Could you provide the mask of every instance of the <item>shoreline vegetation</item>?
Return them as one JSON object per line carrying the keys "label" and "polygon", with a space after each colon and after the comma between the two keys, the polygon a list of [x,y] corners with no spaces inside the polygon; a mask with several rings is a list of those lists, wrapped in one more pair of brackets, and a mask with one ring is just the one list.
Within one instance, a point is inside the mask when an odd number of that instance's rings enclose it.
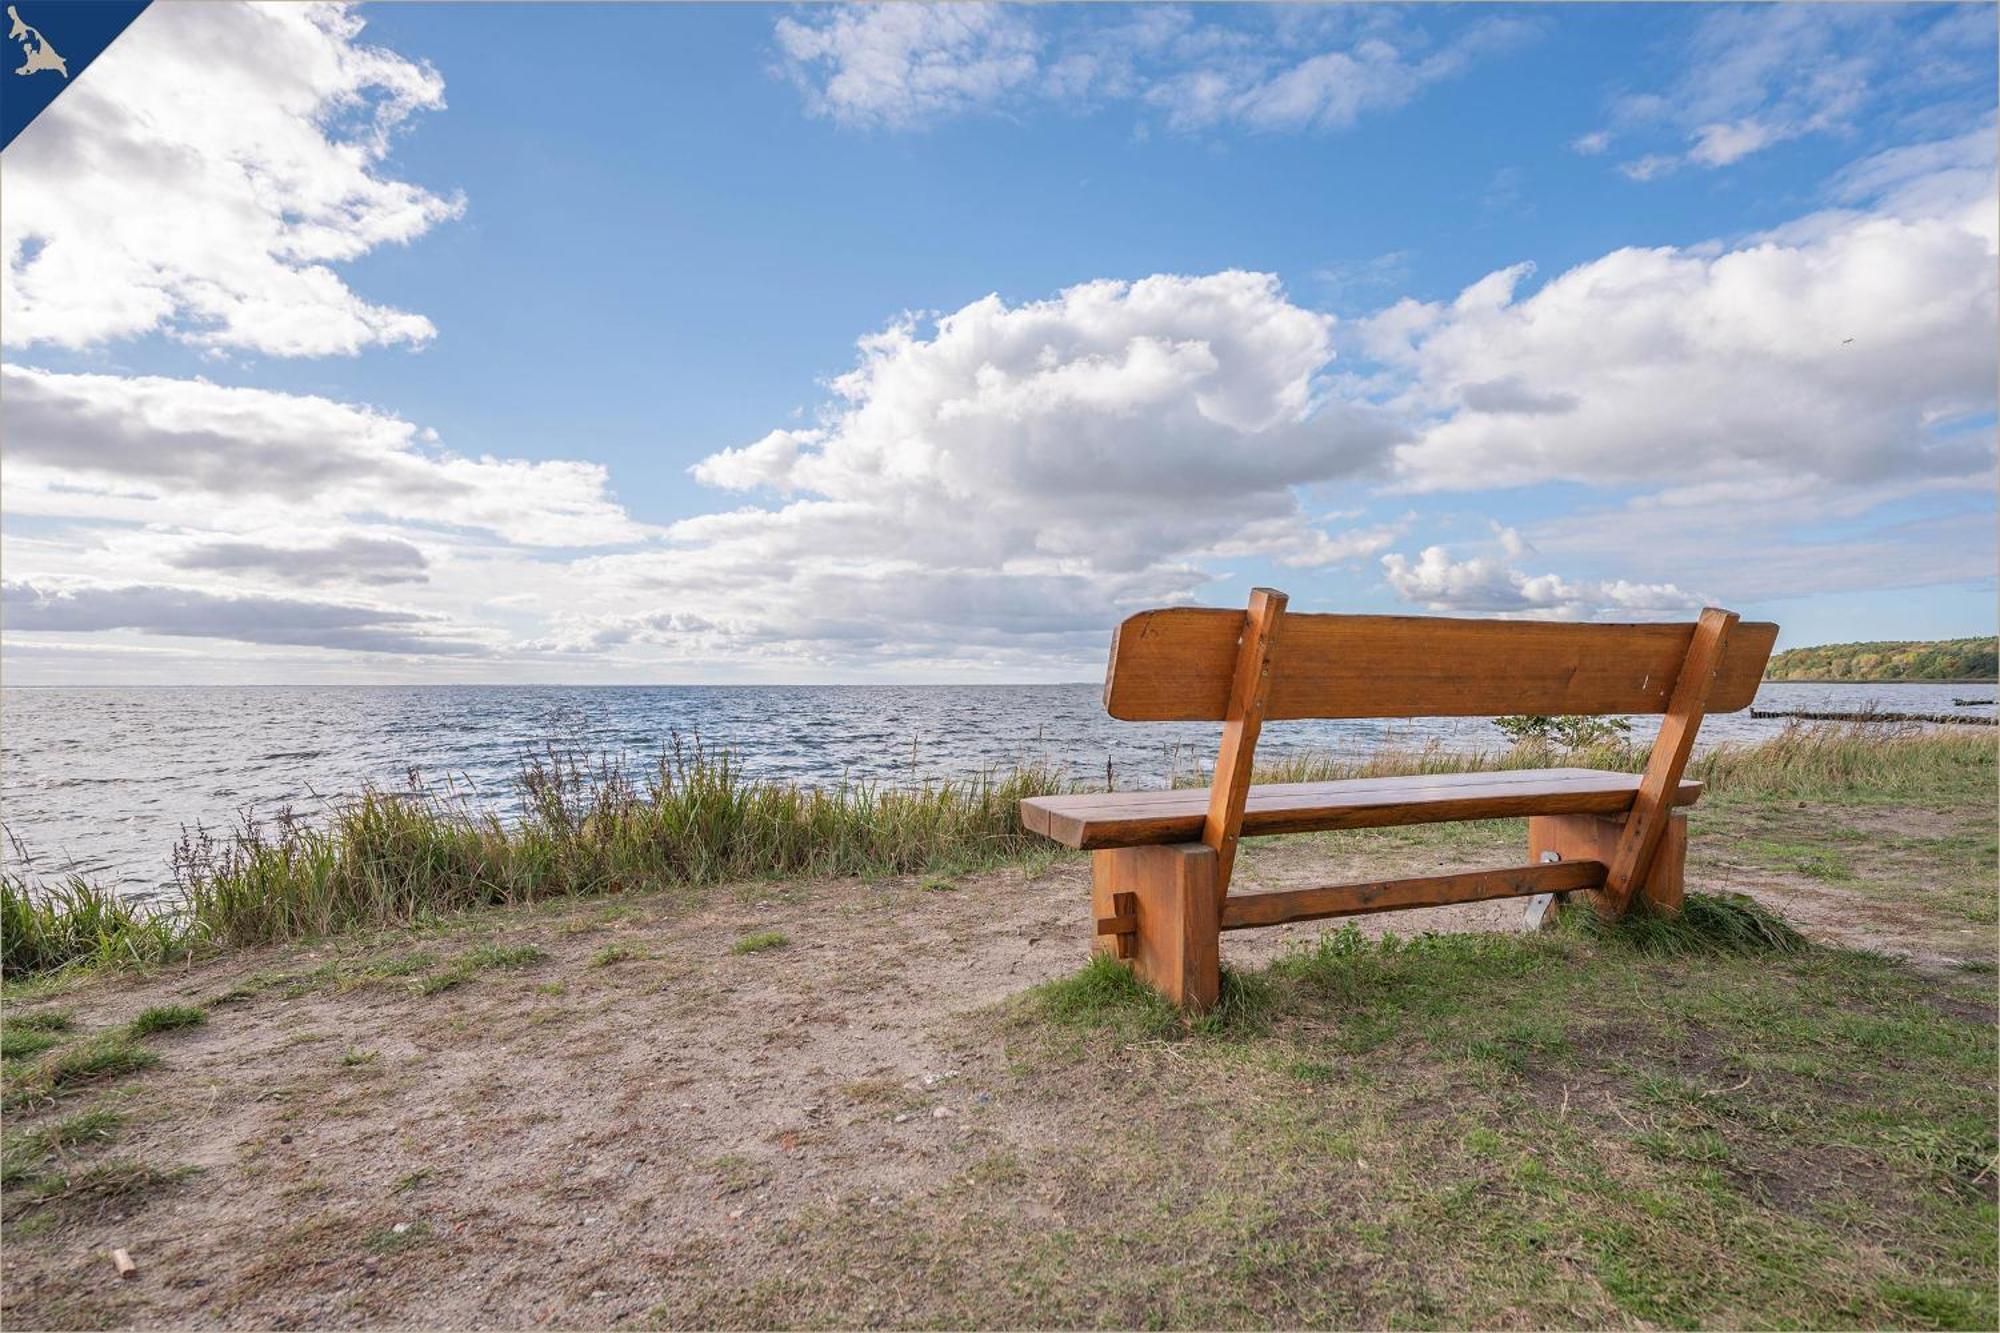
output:
{"label": "shoreline vegetation", "polygon": [[1781,683],[1854,683],[1994,684],[2000,664],[1994,637],[1925,641],[1878,641],[1834,644],[1788,649],[1774,655],[1766,667],[1765,681]]}
{"label": "shoreline vegetation", "polygon": [[[137,905],[76,875],[35,885],[14,874],[0,880],[1,966],[10,982],[105,965],[149,966],[200,958],[226,949],[430,922],[470,910],[636,892],[693,893],[729,881],[959,873],[1059,853],[1019,825],[1022,797],[1089,788],[1052,764],[912,788],[855,783],[816,787],[747,778],[726,751],[676,742],[646,772],[550,747],[524,762],[516,782],[523,816],[511,822],[413,782],[408,792],[371,790],[313,822],[282,812],[221,835],[200,829],[182,839],[173,856],[178,898],[164,906]],[[1793,727],[1766,741],[1720,745],[1694,759],[1688,773],[1716,793],[1836,801],[1865,790],[1870,800],[1917,796],[1944,773],[1995,772],[1995,746],[1987,737],[1861,725]],[[1292,782],[1565,765],[1638,771],[1648,746],[1617,734],[1569,748],[1534,735],[1502,751],[1390,750],[1359,758],[1306,753],[1259,765],[1259,782]],[[1200,771],[1182,775],[1181,786],[1206,782]]]}

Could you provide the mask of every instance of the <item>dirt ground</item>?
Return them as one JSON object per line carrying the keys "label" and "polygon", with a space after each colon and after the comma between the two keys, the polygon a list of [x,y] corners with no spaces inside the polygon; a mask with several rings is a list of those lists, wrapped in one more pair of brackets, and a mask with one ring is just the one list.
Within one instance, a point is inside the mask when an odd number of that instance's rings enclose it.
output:
{"label": "dirt ground", "polygon": [[[59,1108],[111,1104],[128,1116],[118,1153],[156,1167],[199,1170],[148,1192],[45,1213],[40,1226],[10,1228],[3,1290],[8,1327],[421,1325],[461,1327],[594,1326],[669,1319],[688,1284],[747,1283],[786,1272],[786,1225],[808,1210],[888,1208],[943,1188],[1000,1150],[1044,1150],[1064,1132],[1040,1099],[1006,1095],[1005,1046],[966,1016],[1076,968],[1087,951],[1087,861],[1073,857],[957,878],[756,885],[718,892],[692,910],[655,897],[582,901],[306,948],[267,951],[11,1006],[70,1009],[89,1032],[165,1002],[206,1006],[206,1024],[148,1039],[161,1064]],[[1698,844],[1694,884],[1750,892],[1819,939],[1900,952],[1932,965],[1991,953],[1991,940],[1963,923],[1858,907],[1853,890],[1724,857]],[[1495,833],[1442,841],[1297,839],[1249,847],[1239,876],[1246,887],[1494,862]],[[1516,901],[1359,919],[1366,933],[1519,929],[1524,906]],[[539,948],[540,958],[487,967],[428,995],[410,982],[484,945]],[[1227,960],[1249,967],[1320,931],[1314,924],[1228,937]],[[122,1282],[107,1256],[114,1246],[130,1251],[139,1273]],[[785,942],[737,953],[747,935],[776,930]]]}

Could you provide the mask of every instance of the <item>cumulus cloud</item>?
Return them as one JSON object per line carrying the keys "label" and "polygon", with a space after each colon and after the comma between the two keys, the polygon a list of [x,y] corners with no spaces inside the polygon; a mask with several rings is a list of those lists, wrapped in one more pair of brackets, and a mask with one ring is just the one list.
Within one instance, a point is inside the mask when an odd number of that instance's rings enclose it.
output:
{"label": "cumulus cloud", "polygon": [[[1670,583],[1646,584],[1626,581],[1571,580],[1554,573],[1529,575],[1500,558],[1485,555],[1454,561],[1444,547],[1431,545],[1413,561],[1397,552],[1382,557],[1386,581],[1402,598],[1431,611],[1564,620],[1635,618],[1642,619],[1681,616],[1706,604],[1706,599]],[[1521,552],[1517,539],[1508,543],[1510,557]]]}
{"label": "cumulus cloud", "polygon": [[1043,101],[1085,106],[1122,102],[1159,114],[1175,130],[1198,131],[1228,124],[1264,131],[1341,131],[1367,114],[1401,107],[1429,85],[1457,76],[1474,61],[1520,42],[1532,29],[1516,19],[1483,19],[1443,41],[1387,13],[1252,13],[1246,21],[1166,7],[1144,8],[1111,24],[1045,9],[970,4],[836,7],[777,20],[774,30],[782,73],[801,89],[809,113],[858,127],[910,129],[978,109],[1009,109]]}
{"label": "cumulus cloud", "polygon": [[1993,406],[1991,350],[1997,335],[1995,191],[1991,139],[1954,141],[1959,158],[1945,173],[1959,188],[1939,185],[1941,150],[1857,170],[1844,188],[1848,200],[1870,187],[1883,197],[1871,209],[1838,208],[1735,245],[1618,250],[1567,271],[1523,295],[1533,267],[1525,263],[1490,274],[1449,302],[1402,301],[1362,323],[1359,340],[1386,370],[1392,407],[1421,425],[1395,457],[1399,477],[1418,489],[1522,485],[1564,479],[1599,486],[1808,479],[1835,485],[1863,485],[1893,478],[1978,476],[1992,464],[1992,436],[1976,424]]}
{"label": "cumulus cloud", "polygon": [[[1332,359],[1332,318],[1294,305],[1269,274],[1228,273],[1080,284],[1051,299],[1012,305],[992,295],[934,321],[904,319],[861,341],[858,367],[831,383],[835,398],[813,428],[780,430],[697,463],[693,474],[708,485],[767,497],[767,502],[685,520],[667,529],[669,549],[586,560],[587,583],[699,617],[738,642],[792,641],[802,651],[873,652],[1098,632],[1122,605],[1185,599],[1212,577],[1200,559],[1263,556],[1302,566],[1357,559],[1390,540],[1377,532],[1329,533],[1302,510],[1296,486],[1377,475],[1399,432],[1372,409],[1322,398],[1314,385]],[[601,629],[580,609],[575,633],[588,637]]]}
{"label": "cumulus cloud", "polygon": [[408,542],[392,538],[374,538],[350,535],[319,545],[286,545],[240,540],[197,541],[167,555],[166,562],[177,569],[235,574],[262,574],[300,587],[349,582],[368,586],[427,581],[427,558],[422,550]]}
{"label": "cumulus cloud", "polygon": [[0,369],[8,415],[9,476],[5,502],[9,512],[153,521],[171,518],[196,501],[225,501],[242,507],[241,521],[268,524],[282,517],[378,516],[491,531],[511,541],[537,546],[597,546],[637,540],[647,535],[608,494],[606,468],[595,463],[464,457],[439,449],[433,435],[396,416],[323,398],[162,377],[66,374],[10,365]]}
{"label": "cumulus cloud", "polygon": [[160,330],[204,348],[247,349],[282,356],[352,353],[370,344],[423,343],[436,331],[427,318],[359,297],[331,267],[385,244],[406,243],[460,212],[463,203],[382,173],[392,136],[413,113],[443,106],[443,81],[431,67],[357,40],[364,24],[343,5],[155,5],[8,148],[4,170],[7,205],[0,229],[4,260],[0,307],[8,345],[77,348]]}
{"label": "cumulus cloud", "polygon": [[257,644],[325,648],[382,653],[433,655],[477,654],[486,650],[479,641],[431,633],[436,618],[408,611],[306,599],[253,595],[231,596],[169,586],[44,586],[25,581],[0,583],[0,609],[8,632],[87,633],[126,629],[149,635],[225,639]]}

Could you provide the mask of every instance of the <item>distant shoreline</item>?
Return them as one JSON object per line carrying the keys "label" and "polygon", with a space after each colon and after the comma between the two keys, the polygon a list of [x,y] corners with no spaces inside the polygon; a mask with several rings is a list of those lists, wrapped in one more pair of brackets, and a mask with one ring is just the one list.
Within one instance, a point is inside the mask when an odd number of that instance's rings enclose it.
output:
{"label": "distant shoreline", "polygon": [[1899,678],[1875,680],[1848,678],[1780,678],[1764,677],[1762,683],[1775,684],[1897,685],[1964,685],[2000,688],[2000,683],[1992,679],[1970,678],[1955,678],[1917,679]]}

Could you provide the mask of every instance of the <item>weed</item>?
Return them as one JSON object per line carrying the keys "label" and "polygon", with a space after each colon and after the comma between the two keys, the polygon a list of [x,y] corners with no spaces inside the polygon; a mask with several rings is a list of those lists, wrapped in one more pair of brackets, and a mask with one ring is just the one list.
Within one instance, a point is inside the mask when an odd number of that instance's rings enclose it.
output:
{"label": "weed", "polygon": [[180,1005],[152,1006],[141,1013],[128,1024],[127,1031],[134,1038],[201,1025],[207,1021],[207,1014],[198,1007]]}
{"label": "weed", "polygon": [[40,1010],[8,1015],[5,1019],[6,1028],[17,1030],[49,1032],[68,1032],[74,1027],[74,1016],[70,1011],[54,1010]]}
{"label": "weed", "polygon": [[124,1033],[109,1033],[47,1052],[38,1060],[28,1065],[18,1078],[10,1077],[7,1099],[10,1106],[27,1101],[53,1097],[78,1086],[101,1082],[147,1069],[157,1063],[159,1057],[133,1043]]}
{"label": "weed", "polygon": [[730,948],[731,954],[742,955],[752,954],[785,947],[790,943],[788,936],[782,931],[774,929],[766,929],[747,934],[737,939]]}
{"label": "weed", "polygon": [[19,1029],[11,1026],[0,1030],[0,1059],[13,1060],[29,1058],[61,1044],[65,1039],[61,1034],[47,1031],[30,1029]]}
{"label": "weed", "polygon": [[1673,956],[1707,953],[1799,953],[1811,947],[1805,937],[1769,909],[1746,895],[1731,893],[1689,893],[1679,914],[1672,916],[1635,912],[1609,924],[1590,911],[1566,911],[1561,919],[1565,927],[1633,947],[1643,952]]}
{"label": "weed", "polygon": [[427,1222],[419,1221],[414,1223],[400,1224],[371,1233],[362,1242],[363,1248],[371,1253],[384,1256],[402,1251],[430,1239],[434,1234],[431,1226]]}

